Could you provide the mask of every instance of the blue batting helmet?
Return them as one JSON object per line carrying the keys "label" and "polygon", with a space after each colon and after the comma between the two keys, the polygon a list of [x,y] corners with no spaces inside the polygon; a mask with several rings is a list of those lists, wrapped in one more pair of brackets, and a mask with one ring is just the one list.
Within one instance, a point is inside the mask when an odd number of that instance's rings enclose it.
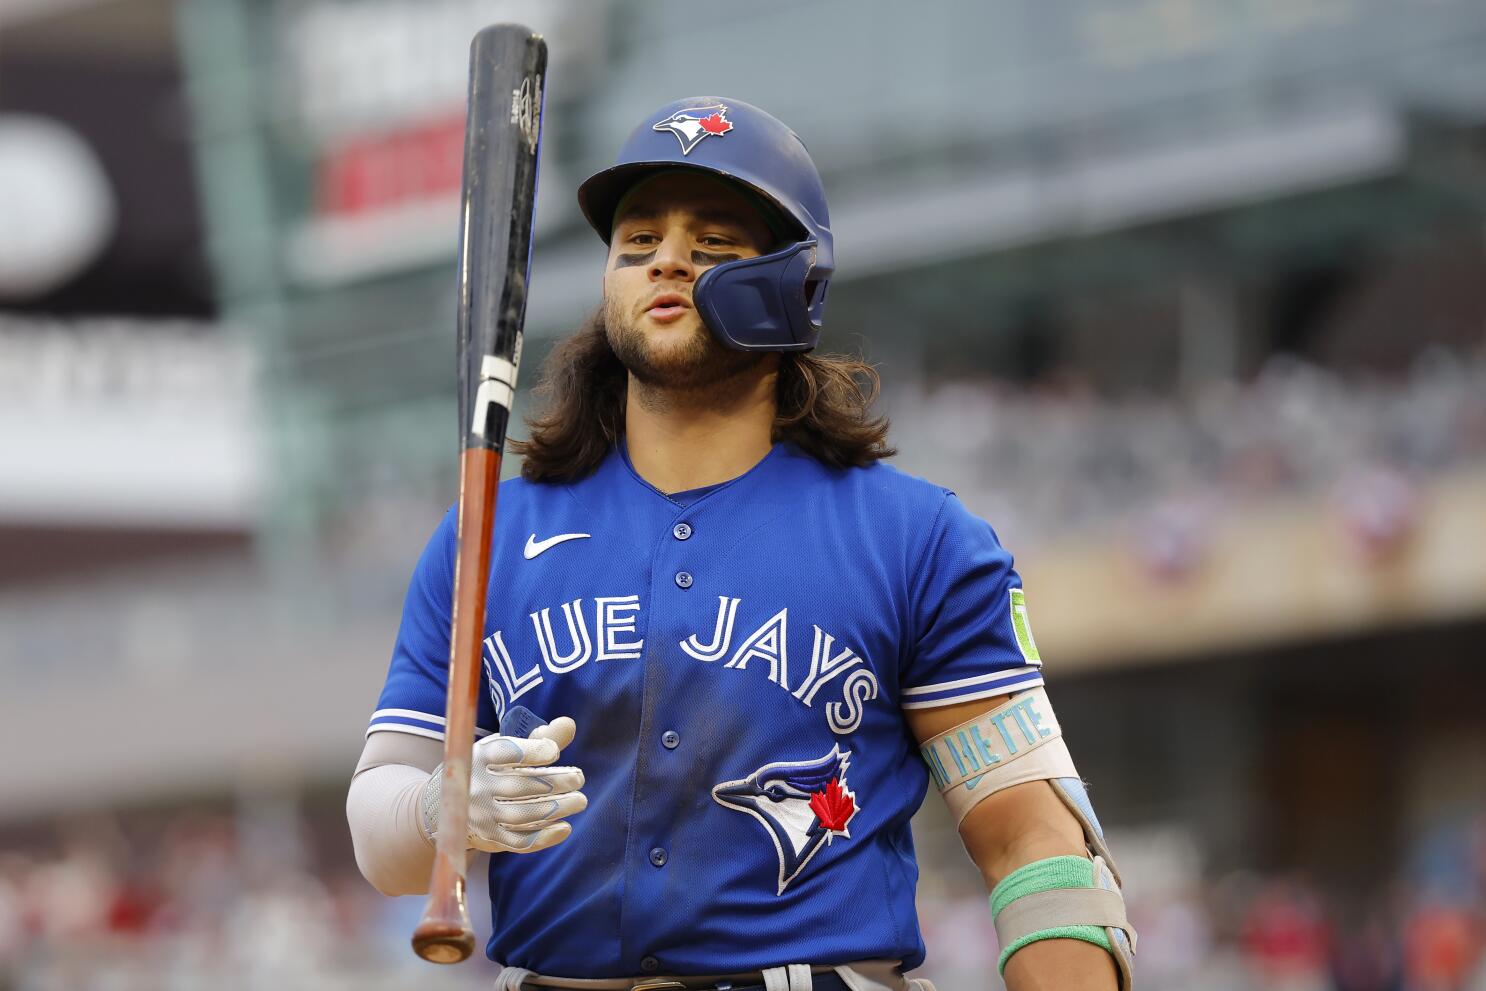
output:
{"label": "blue batting helmet", "polygon": [[624,194],[640,180],[660,170],[689,169],[715,175],[739,184],[765,203],[775,225],[787,229],[786,244],[761,256],[720,263],[704,272],[693,288],[693,300],[705,325],[725,345],[744,351],[806,351],[817,345],[828,282],[834,269],[832,237],[823,185],[806,148],[796,134],[776,118],[750,104],[721,97],[693,97],[671,103],[652,114],[627,139],[614,166],[594,174],[579,187],[578,199],[584,215],[607,244],[610,240],[615,212]]}

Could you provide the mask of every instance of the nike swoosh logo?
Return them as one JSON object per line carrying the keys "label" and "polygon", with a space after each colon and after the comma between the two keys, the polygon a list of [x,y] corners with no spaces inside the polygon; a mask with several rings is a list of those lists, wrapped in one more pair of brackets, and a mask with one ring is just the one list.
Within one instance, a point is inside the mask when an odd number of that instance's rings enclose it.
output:
{"label": "nike swoosh logo", "polygon": [[570,533],[560,534],[540,541],[536,541],[536,536],[533,532],[529,537],[523,552],[525,559],[532,560],[549,549],[561,543],[572,540],[588,538],[592,535],[585,533]]}

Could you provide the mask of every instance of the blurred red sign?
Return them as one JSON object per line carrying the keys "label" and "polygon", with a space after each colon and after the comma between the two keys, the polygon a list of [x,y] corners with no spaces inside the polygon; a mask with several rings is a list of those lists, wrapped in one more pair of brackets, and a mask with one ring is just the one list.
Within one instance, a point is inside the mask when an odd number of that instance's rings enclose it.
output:
{"label": "blurred red sign", "polygon": [[464,135],[464,116],[457,112],[449,116],[374,135],[361,135],[326,149],[316,165],[314,215],[343,217],[363,215],[422,201],[442,199],[460,192]]}

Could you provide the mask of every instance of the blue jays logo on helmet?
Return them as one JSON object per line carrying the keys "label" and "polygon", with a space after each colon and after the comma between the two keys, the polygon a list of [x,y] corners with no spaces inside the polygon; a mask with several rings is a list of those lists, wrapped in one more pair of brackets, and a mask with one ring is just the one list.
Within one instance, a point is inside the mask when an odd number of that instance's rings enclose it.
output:
{"label": "blue jays logo on helmet", "polygon": [[680,143],[683,156],[688,155],[693,148],[705,138],[715,136],[720,137],[733,130],[733,124],[726,116],[728,108],[720,103],[707,106],[680,110],[653,125],[652,130],[659,132],[669,132],[675,135]]}
{"label": "blue jays logo on helmet", "polygon": [[752,815],[767,831],[779,857],[778,894],[782,894],[821,848],[837,837],[850,838],[849,824],[859,811],[854,793],[846,787],[846,774],[852,753],[834,746],[829,754],[815,760],[770,763],[759,768],[744,779],[720,783],[712,789],[713,798],[725,807]]}

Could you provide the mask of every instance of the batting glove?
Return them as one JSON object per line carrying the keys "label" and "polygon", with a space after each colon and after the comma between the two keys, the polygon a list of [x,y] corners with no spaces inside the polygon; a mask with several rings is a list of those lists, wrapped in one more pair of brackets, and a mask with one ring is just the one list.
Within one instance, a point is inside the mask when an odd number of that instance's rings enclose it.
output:
{"label": "batting glove", "polygon": [[[574,737],[577,728],[572,718],[560,717],[534,730],[529,738],[491,735],[475,742],[473,750],[468,821],[470,848],[488,852],[530,853],[556,845],[568,837],[572,826],[563,820],[585,809],[588,801],[582,791],[584,776],[579,767],[551,766]],[[443,765],[439,764],[423,788],[421,806],[424,831],[430,839],[436,835],[439,822]]]}

